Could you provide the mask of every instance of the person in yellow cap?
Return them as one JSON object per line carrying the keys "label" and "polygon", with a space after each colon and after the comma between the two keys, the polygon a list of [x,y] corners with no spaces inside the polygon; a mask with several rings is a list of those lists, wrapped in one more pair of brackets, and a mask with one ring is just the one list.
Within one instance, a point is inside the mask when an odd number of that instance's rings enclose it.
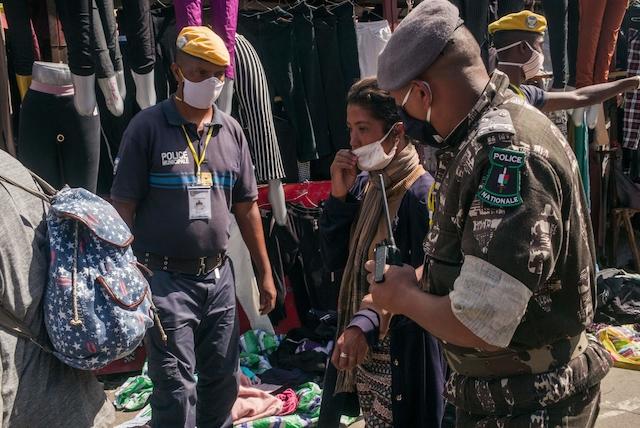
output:
{"label": "person in yellow cap", "polygon": [[497,53],[497,69],[505,73],[509,77],[511,89],[530,104],[544,112],[579,108],[597,104],[622,92],[639,89],[640,84],[640,77],[636,76],[608,83],[594,85],[575,90],[565,92],[545,91],[534,85],[525,83],[534,78],[542,71],[544,56],[542,49],[547,22],[545,18],[528,10],[507,15],[490,24],[488,28],[489,32],[493,37],[493,43]]}
{"label": "person in yellow cap", "polygon": [[178,83],[177,91],[170,98],[140,112],[131,121],[123,136],[117,159],[111,195],[115,207],[136,236],[133,248],[138,260],[154,273],[149,281],[163,330],[156,326],[147,332],[145,343],[154,390],[150,400],[152,411],[151,427],[232,427],[231,410],[237,396],[239,339],[233,267],[226,254],[232,212],[253,259],[260,293],[260,313],[265,314],[273,310],[276,295],[257,203],[257,187],[248,145],[240,125],[232,118],[213,105],[222,89],[226,69],[231,61],[222,39],[207,27],[185,27],[176,38],[176,62],[170,67]]}

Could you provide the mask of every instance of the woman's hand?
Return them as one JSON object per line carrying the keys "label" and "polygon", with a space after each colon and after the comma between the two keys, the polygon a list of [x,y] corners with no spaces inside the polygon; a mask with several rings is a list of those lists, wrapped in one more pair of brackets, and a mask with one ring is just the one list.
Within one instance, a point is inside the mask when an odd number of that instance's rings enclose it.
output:
{"label": "woman's hand", "polygon": [[357,160],[356,156],[352,154],[350,150],[344,149],[340,149],[336,154],[333,162],[330,168],[331,178],[331,194],[336,198],[343,200],[345,199],[348,192],[355,182],[358,173],[356,168]]}
{"label": "woman's hand", "polygon": [[365,360],[369,347],[363,332],[360,328],[353,326],[346,329],[338,339],[333,352],[331,360],[335,367],[340,370],[349,370],[354,368]]}

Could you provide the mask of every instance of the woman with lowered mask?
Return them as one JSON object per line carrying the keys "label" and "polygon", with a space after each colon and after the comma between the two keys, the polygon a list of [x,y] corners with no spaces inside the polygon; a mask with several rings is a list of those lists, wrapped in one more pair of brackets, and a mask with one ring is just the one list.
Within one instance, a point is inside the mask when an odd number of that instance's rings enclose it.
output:
{"label": "woman with lowered mask", "polygon": [[332,272],[343,271],[338,301],[338,337],[331,361],[338,370],[335,393],[356,391],[368,427],[438,427],[441,423],[444,405],[442,397],[445,371],[445,364],[437,341],[409,319],[375,310],[368,296],[368,287],[364,263],[372,258],[375,245],[387,237],[379,175],[383,177],[395,239],[404,263],[417,267],[422,265],[424,255],[422,243],[429,226],[428,195],[434,180],[421,166],[416,149],[406,135],[393,98],[385,91],[380,90],[374,78],[360,80],[352,86],[347,99],[347,113],[351,150],[345,149],[338,152],[331,167],[331,196],[326,202],[320,222],[321,251],[325,265]]}

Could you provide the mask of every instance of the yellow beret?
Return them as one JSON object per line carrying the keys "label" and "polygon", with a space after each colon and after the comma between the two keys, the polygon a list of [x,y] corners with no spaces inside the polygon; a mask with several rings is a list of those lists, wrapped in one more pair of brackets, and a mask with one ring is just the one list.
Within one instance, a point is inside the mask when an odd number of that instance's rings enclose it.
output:
{"label": "yellow beret", "polygon": [[525,31],[539,33],[544,33],[547,28],[547,22],[545,17],[527,10],[524,10],[520,12],[509,14],[491,23],[488,28],[490,34],[500,31]]}
{"label": "yellow beret", "polygon": [[189,26],[182,29],[179,34],[176,41],[176,47],[183,52],[190,55],[204,60],[219,66],[228,66],[230,63],[230,55],[222,39],[209,28],[202,26]]}

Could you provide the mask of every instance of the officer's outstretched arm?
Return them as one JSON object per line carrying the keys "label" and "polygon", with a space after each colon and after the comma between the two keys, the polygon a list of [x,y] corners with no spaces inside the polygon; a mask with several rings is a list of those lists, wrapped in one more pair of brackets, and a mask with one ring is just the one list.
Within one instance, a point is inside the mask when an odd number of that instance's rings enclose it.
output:
{"label": "officer's outstretched arm", "polygon": [[621,93],[638,89],[640,84],[640,75],[611,82],[587,86],[573,91],[563,92],[545,92],[545,100],[541,110],[547,112],[568,109],[573,109],[598,104]]}

